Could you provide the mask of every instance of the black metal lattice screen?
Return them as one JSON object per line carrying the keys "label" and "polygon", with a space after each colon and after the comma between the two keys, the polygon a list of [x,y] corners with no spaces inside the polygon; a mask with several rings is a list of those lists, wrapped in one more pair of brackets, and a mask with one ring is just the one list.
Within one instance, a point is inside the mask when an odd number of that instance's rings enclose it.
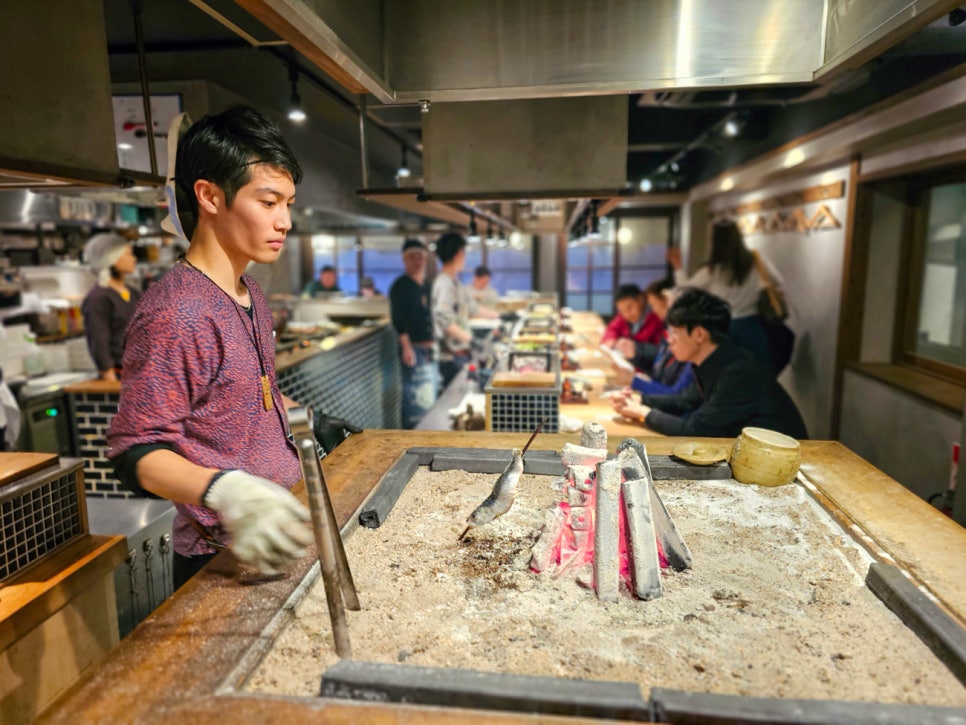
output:
{"label": "black metal lattice screen", "polygon": [[373,334],[345,343],[334,350],[324,352],[278,372],[279,389],[289,397],[322,413],[343,418],[360,427],[368,429],[389,429],[401,427],[401,374],[394,329],[387,326]]}
{"label": "black metal lattice screen", "polygon": [[76,474],[62,475],[18,493],[0,503],[0,520],[2,524],[0,531],[0,582],[12,576],[63,544],[84,532],[78,496]]}

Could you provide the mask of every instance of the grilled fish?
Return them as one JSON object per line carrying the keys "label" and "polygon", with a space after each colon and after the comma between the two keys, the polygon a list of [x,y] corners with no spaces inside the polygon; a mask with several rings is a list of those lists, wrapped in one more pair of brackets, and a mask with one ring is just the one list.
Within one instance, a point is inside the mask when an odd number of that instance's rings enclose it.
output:
{"label": "grilled fish", "polygon": [[490,522],[501,516],[509,510],[513,503],[517,484],[523,472],[524,468],[521,449],[513,448],[511,460],[507,467],[497,480],[490,494],[470,515],[467,519],[468,526],[463,535],[471,528],[481,526]]}

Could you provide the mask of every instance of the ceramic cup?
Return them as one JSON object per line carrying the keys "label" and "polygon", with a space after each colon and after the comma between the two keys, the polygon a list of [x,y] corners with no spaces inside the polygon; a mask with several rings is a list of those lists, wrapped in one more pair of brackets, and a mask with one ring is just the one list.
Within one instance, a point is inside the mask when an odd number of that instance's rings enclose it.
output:
{"label": "ceramic cup", "polygon": [[742,483],[766,486],[780,486],[793,481],[799,469],[801,460],[799,442],[793,438],[777,432],[762,428],[746,427],[735,441],[730,458],[730,464],[734,479]]}

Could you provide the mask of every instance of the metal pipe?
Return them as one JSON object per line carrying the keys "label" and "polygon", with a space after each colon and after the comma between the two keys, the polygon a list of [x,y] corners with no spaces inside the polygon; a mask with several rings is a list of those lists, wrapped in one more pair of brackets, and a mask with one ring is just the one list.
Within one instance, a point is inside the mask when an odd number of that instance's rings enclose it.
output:
{"label": "metal pipe", "polygon": [[154,139],[154,128],[151,110],[150,93],[147,75],[142,22],[142,0],[131,0],[131,5],[135,29],[135,35],[138,54],[138,70],[141,88],[142,100],[147,134],[148,150],[150,162],[150,170],[152,175],[158,175],[157,154]]}
{"label": "metal pipe", "polygon": [[368,188],[368,174],[367,151],[365,126],[366,114],[366,96],[360,96],[358,112],[360,141],[361,169],[362,178],[361,179],[363,189]]}
{"label": "metal pipe", "polygon": [[323,485],[319,475],[315,442],[308,437],[299,441],[304,479],[313,523],[313,528],[333,634],[336,651],[340,658],[351,658],[351,647],[337,563],[333,536],[339,536],[338,531],[333,532],[330,528],[329,519],[324,510],[324,500],[321,494]]}

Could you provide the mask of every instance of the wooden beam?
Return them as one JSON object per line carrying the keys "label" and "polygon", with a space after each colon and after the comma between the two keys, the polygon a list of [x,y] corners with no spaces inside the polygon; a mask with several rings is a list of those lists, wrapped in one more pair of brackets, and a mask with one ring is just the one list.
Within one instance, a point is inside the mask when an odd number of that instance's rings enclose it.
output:
{"label": "wooden beam", "polygon": [[348,73],[332,58],[321,50],[303,34],[301,30],[261,0],[236,0],[237,4],[288,43],[295,49],[348,91],[357,95],[366,95],[370,90]]}
{"label": "wooden beam", "polygon": [[415,192],[409,191],[397,192],[393,190],[361,190],[356,193],[362,198],[410,213],[465,227],[469,225],[469,214],[448,204],[432,201],[421,201]]}
{"label": "wooden beam", "polygon": [[687,200],[687,193],[670,193],[646,194],[642,193],[629,196],[614,196],[607,199],[598,205],[597,214],[600,217],[606,216],[620,207],[662,207],[679,206]]}

